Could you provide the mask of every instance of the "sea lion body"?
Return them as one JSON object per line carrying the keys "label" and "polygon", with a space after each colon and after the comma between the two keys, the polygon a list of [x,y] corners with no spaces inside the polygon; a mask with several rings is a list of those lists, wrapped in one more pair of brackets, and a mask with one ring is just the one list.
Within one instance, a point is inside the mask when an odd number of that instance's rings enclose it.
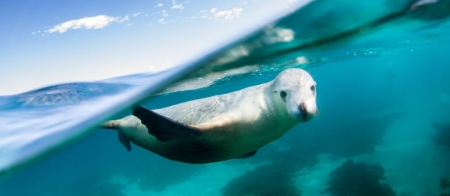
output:
{"label": "sea lion body", "polygon": [[[169,119],[168,125],[176,124],[187,125],[188,132],[192,130],[195,136],[183,138],[157,137],[161,132],[149,134],[149,126],[158,126],[159,120],[153,120],[144,123],[146,117],[131,115],[119,120],[110,121],[103,126],[117,129],[122,143],[131,142],[157,154],[172,160],[189,163],[209,163],[253,155],[259,148],[277,139],[300,122],[309,120],[316,114],[315,93],[315,82],[308,73],[300,69],[289,69],[280,73],[273,81],[226,94],[186,102],[153,111],[153,112]],[[158,128],[164,132],[172,128]],[[159,141],[163,139],[168,141]]]}

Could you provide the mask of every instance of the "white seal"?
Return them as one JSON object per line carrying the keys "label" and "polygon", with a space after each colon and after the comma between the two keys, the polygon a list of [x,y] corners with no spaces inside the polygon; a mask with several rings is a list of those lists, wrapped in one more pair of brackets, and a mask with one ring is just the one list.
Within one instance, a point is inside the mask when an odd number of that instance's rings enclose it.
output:
{"label": "white seal", "polygon": [[186,102],[152,111],[139,106],[133,109],[133,114],[122,119],[109,121],[102,128],[117,129],[119,133],[119,140],[131,151],[130,141],[139,146],[171,160],[189,163],[207,163],[221,161],[236,158],[241,158],[253,156],[259,148],[279,138],[298,123],[308,121],[317,114],[316,102],[316,83],[308,73],[301,69],[288,69],[283,71],[273,80],[269,82],[230,93]]}

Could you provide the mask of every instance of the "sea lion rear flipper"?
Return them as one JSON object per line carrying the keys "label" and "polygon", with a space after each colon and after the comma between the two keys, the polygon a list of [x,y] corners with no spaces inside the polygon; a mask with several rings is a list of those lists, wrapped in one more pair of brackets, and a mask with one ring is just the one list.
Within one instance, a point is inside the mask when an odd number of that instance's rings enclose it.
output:
{"label": "sea lion rear flipper", "polygon": [[118,133],[118,138],[121,143],[126,147],[127,151],[131,151],[132,148],[131,147],[130,141],[123,136],[119,130]]}
{"label": "sea lion rear flipper", "polygon": [[242,155],[238,157],[235,158],[248,158],[254,156],[256,154],[257,150],[250,152],[246,154]]}
{"label": "sea lion rear flipper", "polygon": [[201,134],[200,130],[191,126],[180,123],[147,109],[139,105],[133,108],[133,115],[140,119],[142,124],[146,126],[148,130],[149,134],[151,134],[156,137],[160,141],[166,141],[178,139],[187,139],[195,137]]}

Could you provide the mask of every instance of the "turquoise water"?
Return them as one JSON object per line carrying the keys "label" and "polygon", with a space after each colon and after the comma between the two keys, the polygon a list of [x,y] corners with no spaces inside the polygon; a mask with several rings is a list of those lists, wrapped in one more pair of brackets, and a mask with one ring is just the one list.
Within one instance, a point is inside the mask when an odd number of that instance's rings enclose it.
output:
{"label": "turquoise water", "polygon": [[[117,134],[110,130],[99,130],[91,127],[98,122],[88,121],[97,112],[111,109],[113,105],[143,92],[141,85],[153,84],[171,74],[171,71],[155,75],[142,74],[92,83],[67,84],[2,98],[0,108],[2,112],[0,120],[7,130],[2,133],[1,166],[7,173],[0,183],[0,195],[371,195],[440,195],[449,195],[450,161],[450,43],[449,1],[441,1],[411,10],[412,1],[380,1],[376,4],[328,1],[319,1],[285,18],[268,28],[224,49],[225,52],[197,64],[206,64],[206,68],[192,74],[176,87],[164,88],[162,93],[152,96],[142,104],[155,109],[186,101],[228,92],[269,81],[280,71],[289,67],[300,67],[308,71],[317,82],[317,104],[321,114],[314,119],[298,125],[283,137],[259,150],[254,157],[202,165],[192,165],[170,161],[137,147],[128,153],[117,140]],[[34,149],[54,148],[44,144],[57,144],[75,135],[81,139],[19,169],[9,170],[16,163],[12,157],[30,157],[22,154],[45,153]],[[295,39],[285,42],[275,36],[280,29],[295,31]],[[23,137],[16,140],[15,136],[30,135],[33,128],[48,136],[35,140]],[[40,120],[41,127],[33,127],[33,121],[15,125],[21,120],[31,118]],[[116,118],[130,114],[129,109],[118,108]],[[85,132],[79,136],[79,127],[91,131],[89,135]],[[10,147],[16,141],[23,141],[16,148]],[[73,124],[67,123],[67,118],[79,120]],[[100,116],[94,120],[99,122],[107,117]],[[242,55],[242,48],[251,55]],[[61,134],[55,134],[54,130],[62,130]],[[22,134],[13,135],[14,130]]]}

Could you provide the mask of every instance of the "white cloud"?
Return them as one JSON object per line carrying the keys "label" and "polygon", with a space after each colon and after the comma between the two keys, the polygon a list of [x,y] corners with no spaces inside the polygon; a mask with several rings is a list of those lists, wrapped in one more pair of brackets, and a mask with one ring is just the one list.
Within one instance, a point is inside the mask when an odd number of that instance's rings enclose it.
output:
{"label": "white cloud", "polygon": [[234,8],[230,10],[228,10],[220,11],[216,13],[215,12],[215,16],[219,18],[221,17],[225,19],[232,19],[237,18],[241,15],[239,14],[244,10],[241,8]]}
{"label": "white cloud", "polygon": [[175,5],[173,5],[171,9],[184,9],[183,5],[179,4]]}
{"label": "white cloud", "polygon": [[164,24],[168,22],[164,21],[166,20],[162,18],[157,21],[161,24]]}
{"label": "white cloud", "polygon": [[124,17],[119,19],[119,18],[116,19],[118,20],[113,22],[116,22],[121,23],[129,20],[129,16],[128,15]]}
{"label": "white cloud", "polygon": [[138,13],[134,13],[132,16],[132,17],[136,17],[142,14],[142,12],[136,12]]}
{"label": "white cloud", "polygon": [[163,16],[168,16],[169,15],[166,10],[162,10],[161,12]]}
{"label": "white cloud", "polygon": [[175,0],[172,0],[173,7],[172,5],[171,9],[184,9],[184,6],[181,4],[177,4]]}
{"label": "white cloud", "polygon": [[[219,11],[218,8],[213,8],[209,10],[211,11],[210,12],[209,16],[206,15],[202,15],[202,18],[215,19],[223,19],[227,20],[232,19],[239,18],[240,15],[243,10],[242,8],[233,8],[229,10],[227,10]],[[204,13],[202,9],[201,13]]]}
{"label": "white cloud", "polygon": [[105,27],[109,24],[114,22],[121,23],[129,20],[129,16],[126,16],[122,18],[103,15],[98,16],[81,18],[81,19],[66,21],[68,22],[61,23],[47,30],[44,31],[47,33],[53,33],[57,32],[59,33],[63,33],[70,29],[78,29],[82,28],[87,29],[100,29]]}
{"label": "white cloud", "polygon": [[158,7],[162,7],[163,5],[164,4],[160,3],[156,6]]}

